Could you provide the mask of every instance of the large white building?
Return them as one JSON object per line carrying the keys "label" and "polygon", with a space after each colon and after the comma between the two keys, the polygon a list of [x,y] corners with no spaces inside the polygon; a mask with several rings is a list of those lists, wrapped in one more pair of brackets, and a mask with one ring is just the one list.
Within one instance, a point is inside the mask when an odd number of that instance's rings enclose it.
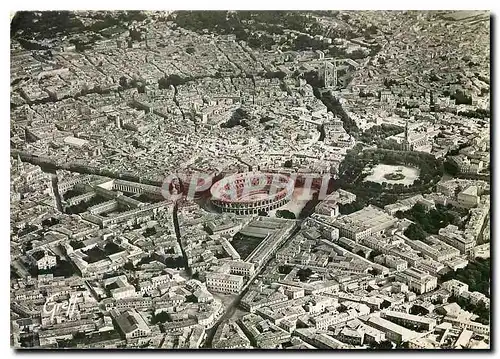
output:
{"label": "large white building", "polygon": [[442,283],[442,287],[449,291],[452,295],[457,297],[468,290],[468,285],[460,281],[453,279]]}
{"label": "large white building", "polygon": [[371,205],[370,205],[358,211],[337,219],[333,224],[337,229],[338,227],[340,237],[346,237],[357,242],[367,237],[381,233],[392,226],[397,222],[396,218],[388,214],[383,210]]}
{"label": "large white building", "polygon": [[50,254],[46,251],[39,251],[32,254],[33,262],[34,262],[39,270],[44,270],[52,268],[56,266],[57,264],[57,260],[56,256]]}
{"label": "large white building", "polygon": [[450,157],[450,160],[452,160],[458,168],[461,173],[474,174],[476,174],[483,170],[484,166],[484,164],[482,160],[478,159],[473,159],[466,157],[468,156],[460,155],[456,155],[458,156],[454,156]]}
{"label": "large white building", "polygon": [[206,285],[208,290],[210,291],[222,293],[239,293],[243,287],[244,281],[244,277],[239,275],[235,275],[224,273],[213,272],[206,275]]}
{"label": "large white building", "polygon": [[478,191],[478,187],[474,185],[471,185],[459,193],[458,192],[457,199],[457,203],[462,207],[467,208],[471,208],[475,207],[479,204],[480,200],[479,192]]}
{"label": "large white building", "polygon": [[436,289],[437,285],[437,278],[429,274],[428,272],[414,268],[409,268],[403,271],[395,273],[396,280],[407,284],[410,290],[420,294],[426,293]]}
{"label": "large white building", "polygon": [[462,253],[468,253],[472,251],[476,243],[476,241],[474,237],[470,235],[467,235],[456,226],[451,224],[446,227],[439,230],[439,239],[452,246],[458,249]]}
{"label": "large white building", "polygon": [[252,277],[255,272],[255,264],[253,263],[240,260],[221,260],[223,264],[221,268],[221,272],[226,273],[243,276],[243,277],[248,278]]}
{"label": "large white building", "polygon": [[391,255],[386,255],[385,258],[385,264],[390,267],[395,269],[398,271],[404,270],[408,267],[408,263],[404,260],[395,256]]}

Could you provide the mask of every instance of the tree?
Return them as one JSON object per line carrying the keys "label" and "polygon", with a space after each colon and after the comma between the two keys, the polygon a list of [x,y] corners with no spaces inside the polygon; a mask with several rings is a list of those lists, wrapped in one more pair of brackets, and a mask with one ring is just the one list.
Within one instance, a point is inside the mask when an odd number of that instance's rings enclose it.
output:
{"label": "tree", "polygon": [[459,174],[459,169],[455,162],[450,160],[448,160],[444,162],[443,166],[445,171],[449,174],[453,176],[455,176]]}
{"label": "tree", "polygon": [[374,249],[376,250],[372,250],[369,255],[368,259],[371,261],[373,261],[374,258],[382,254],[384,254],[378,250]]}
{"label": "tree", "polygon": [[159,88],[162,89],[166,89],[170,87],[171,85],[176,86],[181,85],[189,81],[189,79],[187,79],[183,78],[176,74],[161,78],[158,82],[159,84]]}
{"label": "tree", "polygon": [[155,227],[148,227],[143,234],[146,238],[147,237],[151,236],[157,233]]}
{"label": "tree", "polygon": [[378,275],[379,274],[380,274],[379,270],[376,268],[370,268],[368,271],[368,273],[374,276]]}
{"label": "tree", "polygon": [[435,209],[428,210],[424,205],[417,203],[409,210],[405,212],[397,212],[395,217],[402,218],[407,218],[420,226],[423,231],[432,234],[437,234],[441,228],[445,227],[449,224],[459,225],[461,221],[460,218],[460,214],[454,210],[438,204]]}
{"label": "tree", "polygon": [[223,128],[231,128],[236,126],[241,125],[246,128],[248,125],[245,120],[249,118],[250,114],[244,109],[240,107],[240,108],[236,109],[231,116],[231,118],[225,123],[221,124],[222,129]]}
{"label": "tree", "polygon": [[313,271],[309,268],[305,268],[307,269],[300,269],[297,271],[297,275],[300,280],[300,281],[305,282],[313,273]]}
{"label": "tree", "polygon": [[276,217],[280,218],[291,219],[296,219],[296,217],[294,213],[290,211],[286,210],[277,210],[276,213]]}
{"label": "tree", "polygon": [[168,313],[161,311],[163,312],[158,313],[152,317],[151,321],[153,325],[159,323],[165,323],[168,319]]}
{"label": "tree", "polygon": [[288,274],[292,271],[293,267],[287,265],[283,265],[278,267],[278,272],[281,274]]}
{"label": "tree", "polygon": [[360,249],[355,252],[355,253],[360,256],[363,257],[365,257],[365,252],[361,249]]}
{"label": "tree", "polygon": [[269,79],[274,78],[283,79],[287,76],[286,75],[283,71],[276,71],[274,72],[266,72],[265,77]]}
{"label": "tree", "polygon": [[131,264],[133,263],[129,261],[127,262],[126,262],[123,268],[127,270],[135,270],[135,268],[133,264]]}
{"label": "tree", "polygon": [[455,272],[451,271],[445,274],[442,278],[443,282],[452,279],[456,279],[465,283],[469,285],[469,292],[477,291],[484,294],[489,297],[490,295],[490,258],[486,259],[476,259],[475,261],[471,262],[464,269],[459,269]]}
{"label": "tree", "polygon": [[425,232],[420,225],[416,223],[413,223],[405,230],[404,235],[407,237],[412,240],[423,240],[427,237]]}

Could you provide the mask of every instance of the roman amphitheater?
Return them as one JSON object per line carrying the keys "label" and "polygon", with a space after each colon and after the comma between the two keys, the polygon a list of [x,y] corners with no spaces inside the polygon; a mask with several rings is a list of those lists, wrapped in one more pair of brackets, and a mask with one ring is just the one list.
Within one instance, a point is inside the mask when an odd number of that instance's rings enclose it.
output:
{"label": "roman amphitheater", "polygon": [[294,189],[295,181],[287,176],[280,174],[253,172],[245,172],[236,174],[223,178],[212,186],[210,191],[213,205],[223,212],[231,212],[240,215],[250,215],[269,211],[280,207],[287,203],[291,199]]}

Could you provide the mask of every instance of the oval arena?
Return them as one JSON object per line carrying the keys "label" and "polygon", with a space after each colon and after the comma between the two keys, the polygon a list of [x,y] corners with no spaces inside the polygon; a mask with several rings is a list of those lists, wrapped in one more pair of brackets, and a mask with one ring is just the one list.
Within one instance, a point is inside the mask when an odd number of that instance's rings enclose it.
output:
{"label": "oval arena", "polygon": [[236,174],[223,178],[212,186],[210,191],[213,205],[218,208],[223,212],[231,212],[240,215],[246,215],[257,214],[262,211],[267,212],[278,208],[290,201],[293,193],[295,181],[287,176],[280,174],[276,174],[255,172],[237,173]]}

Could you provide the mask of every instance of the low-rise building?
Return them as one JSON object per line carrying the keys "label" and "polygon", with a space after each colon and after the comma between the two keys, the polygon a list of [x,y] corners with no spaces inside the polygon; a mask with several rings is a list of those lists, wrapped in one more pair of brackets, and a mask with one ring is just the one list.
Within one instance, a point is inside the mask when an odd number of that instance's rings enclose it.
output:
{"label": "low-rise building", "polygon": [[462,207],[467,208],[471,208],[475,207],[479,204],[480,200],[480,197],[478,193],[478,189],[476,185],[471,185],[462,191],[458,193],[457,198],[457,203]]}
{"label": "low-rise building", "polygon": [[251,347],[250,341],[246,336],[237,323],[233,321],[229,321],[218,326],[213,339],[213,343],[212,347],[215,349],[242,349]]}
{"label": "low-rise building", "polygon": [[453,296],[458,297],[462,295],[462,293],[467,292],[469,287],[468,285],[460,281],[453,279],[442,283],[441,286],[450,292]]}
{"label": "low-rise building", "polygon": [[223,273],[211,272],[206,275],[206,285],[208,290],[210,291],[222,293],[239,293],[243,287],[244,281],[243,276]]}
{"label": "low-rise building", "polygon": [[397,324],[407,327],[411,327],[420,330],[431,331],[435,328],[436,324],[436,319],[426,317],[422,316],[409,314],[404,312],[396,311],[381,311],[381,317],[389,320]]}
{"label": "low-rise building", "polygon": [[439,230],[439,239],[452,246],[458,249],[462,253],[470,253],[473,249],[476,243],[476,239],[469,235],[467,235],[456,226],[451,224],[446,227]]}
{"label": "low-rise building", "polygon": [[368,319],[367,324],[385,333],[386,338],[397,343],[401,343],[406,342],[414,338],[419,336],[419,334],[413,331],[392,322],[386,319],[377,316],[373,316]]}
{"label": "low-rise building", "polygon": [[120,314],[116,312],[112,312],[112,316],[115,315],[114,319],[118,327],[125,337],[128,340],[147,336],[151,334],[151,330],[144,319],[137,311],[133,310],[128,310]]}
{"label": "low-rise building", "polygon": [[434,290],[437,286],[437,278],[431,275],[427,272],[414,268],[409,268],[403,271],[395,273],[396,280],[400,281],[408,285],[408,288],[412,291],[421,294]]}

